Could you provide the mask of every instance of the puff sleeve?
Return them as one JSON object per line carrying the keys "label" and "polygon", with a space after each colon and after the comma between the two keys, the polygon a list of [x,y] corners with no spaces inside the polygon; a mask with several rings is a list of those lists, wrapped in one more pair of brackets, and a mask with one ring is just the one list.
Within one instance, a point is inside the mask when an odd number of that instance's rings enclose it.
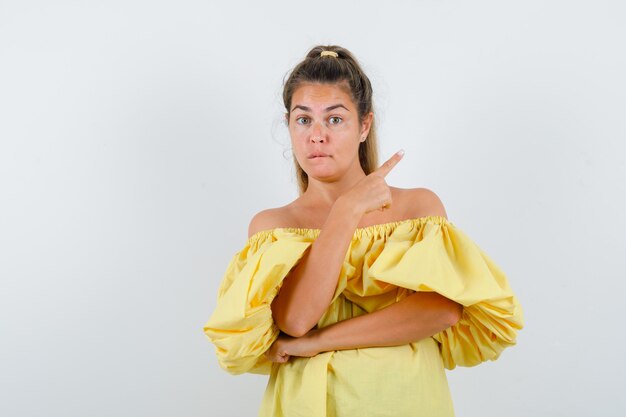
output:
{"label": "puff sleeve", "polygon": [[433,336],[439,343],[444,365],[448,370],[458,366],[474,366],[486,360],[496,360],[505,347],[515,345],[517,332],[523,327],[523,316],[520,303],[513,293],[503,272],[466,234],[445,218],[438,222],[426,222],[417,230],[412,231],[409,239],[402,233],[389,235],[384,248],[365,274],[364,279],[377,280],[417,291],[434,291],[463,305],[464,309],[461,320],[455,325]]}
{"label": "puff sleeve", "polygon": [[261,231],[250,237],[243,248],[233,256],[229,263],[219,288],[216,307],[203,328],[204,333],[215,346],[219,364],[225,370],[234,375],[247,372],[261,374],[270,374],[271,362],[265,358],[264,353],[278,337],[279,331],[272,318],[271,303],[281,287],[283,280],[304,255],[312,241],[302,236],[284,231]]}

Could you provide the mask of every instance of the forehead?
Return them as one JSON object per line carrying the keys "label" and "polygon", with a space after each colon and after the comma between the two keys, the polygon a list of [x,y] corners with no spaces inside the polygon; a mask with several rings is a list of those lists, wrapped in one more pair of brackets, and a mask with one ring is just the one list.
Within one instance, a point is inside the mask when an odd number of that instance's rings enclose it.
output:
{"label": "forehead", "polygon": [[294,92],[292,98],[292,108],[296,105],[303,105],[309,107],[319,107],[341,103],[350,108],[354,106],[348,87],[344,84],[302,83]]}

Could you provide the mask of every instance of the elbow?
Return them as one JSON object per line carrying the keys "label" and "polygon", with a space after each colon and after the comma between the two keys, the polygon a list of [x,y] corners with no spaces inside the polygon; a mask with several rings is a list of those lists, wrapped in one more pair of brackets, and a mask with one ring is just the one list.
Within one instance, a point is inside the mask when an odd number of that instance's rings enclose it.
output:
{"label": "elbow", "polygon": [[273,303],[272,308],[272,316],[274,322],[280,331],[292,337],[302,337],[312,328],[307,326],[300,319],[292,314],[284,314],[284,310],[280,308],[281,307]]}
{"label": "elbow", "polygon": [[462,319],[464,307],[463,305],[441,295],[436,293],[430,293],[429,295],[434,298],[434,304],[432,306],[436,319],[435,319],[442,329],[444,330],[457,324]]}
{"label": "elbow", "polygon": [[294,327],[288,329],[288,333],[287,330],[285,333],[295,338],[298,338],[306,335],[310,329],[305,328],[307,327],[301,326],[292,326]]}
{"label": "elbow", "polygon": [[300,323],[287,321],[288,322],[283,322],[275,321],[280,331],[292,337],[298,338],[303,336],[307,334],[310,329]]}
{"label": "elbow", "polygon": [[463,313],[463,305],[453,301],[449,309],[447,309],[445,316],[445,324],[447,327],[451,327],[455,325],[459,322],[462,317]]}

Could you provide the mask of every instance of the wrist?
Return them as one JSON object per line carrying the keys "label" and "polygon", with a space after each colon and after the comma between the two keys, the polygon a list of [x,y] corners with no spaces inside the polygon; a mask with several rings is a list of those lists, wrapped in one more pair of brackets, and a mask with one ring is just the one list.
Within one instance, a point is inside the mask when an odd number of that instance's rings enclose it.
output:
{"label": "wrist", "polygon": [[307,342],[312,350],[316,351],[318,353],[324,352],[329,350],[325,345],[324,330],[319,328],[315,328],[308,332],[306,336]]}
{"label": "wrist", "polygon": [[342,216],[347,216],[352,219],[353,219],[358,223],[365,212],[353,201],[347,196],[343,195],[338,197],[333,205],[332,210],[340,212]]}

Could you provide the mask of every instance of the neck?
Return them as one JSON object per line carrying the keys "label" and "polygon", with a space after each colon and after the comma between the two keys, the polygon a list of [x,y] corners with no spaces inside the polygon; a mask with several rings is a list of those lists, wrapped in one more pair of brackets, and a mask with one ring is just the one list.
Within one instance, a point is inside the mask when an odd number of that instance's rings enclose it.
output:
{"label": "neck", "polygon": [[350,189],[366,175],[360,165],[356,163],[350,171],[345,173],[342,177],[330,180],[320,180],[309,177],[308,187],[303,196],[307,200],[316,202],[316,205],[329,207],[333,205],[338,198]]}

